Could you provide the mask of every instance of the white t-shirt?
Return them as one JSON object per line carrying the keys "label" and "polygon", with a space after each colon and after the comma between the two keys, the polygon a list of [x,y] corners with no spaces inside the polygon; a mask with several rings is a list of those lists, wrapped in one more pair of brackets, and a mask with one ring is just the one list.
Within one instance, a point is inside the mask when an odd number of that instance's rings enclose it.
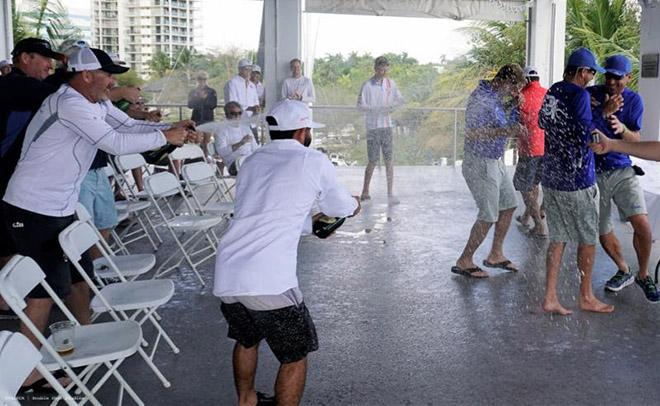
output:
{"label": "white t-shirt", "polygon": [[225,104],[230,101],[234,101],[239,103],[244,111],[249,117],[253,112],[245,110],[249,107],[260,105],[259,98],[256,87],[251,81],[245,79],[238,75],[237,75],[225,83],[224,94]]}
{"label": "white t-shirt", "polygon": [[368,79],[362,86],[358,98],[357,105],[359,109],[365,112],[367,130],[392,127],[392,122],[390,114],[391,110],[403,104],[404,100],[395,83],[392,79],[385,77],[379,84],[374,78]]}
{"label": "white t-shirt", "polygon": [[315,91],[311,79],[301,76],[298,78],[289,77],[285,79],[282,85],[282,98],[285,99],[289,98],[293,99],[296,93],[302,96],[301,101],[308,103],[315,103]]}
{"label": "white t-shirt", "polygon": [[329,216],[344,217],[352,214],[357,207],[357,202],[338,182],[334,166],[325,155],[290,139],[286,140],[275,140],[259,149],[245,160],[237,176],[234,218],[220,242],[215,269],[214,296],[243,296],[276,295],[298,286],[296,271],[297,252],[300,235],[308,224],[311,208],[316,203],[321,211]]}
{"label": "white t-shirt", "polygon": [[64,85],[45,100],[27,128],[20,159],[6,189],[4,201],[22,209],[48,216],[61,217],[72,215],[75,211],[81,184],[89,169],[98,149],[116,155],[142,152],[160,147],[167,142],[160,129],[169,127],[165,125],[133,120],[109,102],[92,103],[70,86]]}
{"label": "white t-shirt", "polygon": [[[240,157],[245,158],[253,153],[259,147],[250,130],[249,126],[235,122],[226,121],[220,122],[206,123],[196,127],[198,130],[211,132],[215,135],[213,143],[216,154],[220,156],[228,167],[232,165],[236,159]],[[249,143],[244,144],[234,151],[232,150],[232,146],[242,140],[245,135],[250,135],[251,139]]]}
{"label": "white t-shirt", "polygon": [[263,104],[265,101],[265,89],[262,83],[260,82],[259,82],[255,84],[257,92],[258,98],[259,99],[261,104]]}

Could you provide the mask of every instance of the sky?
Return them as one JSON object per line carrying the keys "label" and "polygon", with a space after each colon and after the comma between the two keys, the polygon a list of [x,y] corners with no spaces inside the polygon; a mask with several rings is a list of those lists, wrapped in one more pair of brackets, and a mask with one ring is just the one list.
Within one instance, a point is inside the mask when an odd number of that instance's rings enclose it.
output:
{"label": "sky", "polygon": [[[469,23],[445,19],[358,16],[309,13],[305,15],[308,26],[304,41],[309,41],[306,48],[317,57],[339,53],[346,55],[354,50],[360,54],[367,52],[374,56],[388,52],[400,53],[404,51],[422,63],[439,63],[444,56],[451,58],[464,54],[469,48],[468,38],[458,30]],[[255,50],[258,46],[263,1],[257,0],[200,0],[201,12],[202,43],[203,48],[224,50],[232,47]],[[62,0],[72,13],[79,14],[90,8],[90,0]]]}

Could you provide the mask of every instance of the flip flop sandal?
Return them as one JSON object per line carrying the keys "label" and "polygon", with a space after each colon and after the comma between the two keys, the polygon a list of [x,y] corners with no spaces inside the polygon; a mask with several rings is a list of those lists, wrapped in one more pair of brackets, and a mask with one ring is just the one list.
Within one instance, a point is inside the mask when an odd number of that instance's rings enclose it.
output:
{"label": "flip flop sandal", "polygon": [[451,272],[460,275],[465,276],[470,278],[481,279],[487,278],[489,276],[475,276],[474,273],[481,272],[485,272],[484,270],[478,267],[468,268],[464,268],[464,269],[457,266],[453,266],[451,269]]}
{"label": "flip flop sandal", "polygon": [[265,394],[261,392],[257,392],[257,406],[259,406],[276,405],[276,401],[274,396],[272,396]]}
{"label": "flip flop sandal", "polygon": [[497,263],[491,263],[484,259],[483,264],[484,266],[492,268],[503,269],[512,272],[518,272],[518,269],[512,266],[512,262],[509,260],[502,261]]}

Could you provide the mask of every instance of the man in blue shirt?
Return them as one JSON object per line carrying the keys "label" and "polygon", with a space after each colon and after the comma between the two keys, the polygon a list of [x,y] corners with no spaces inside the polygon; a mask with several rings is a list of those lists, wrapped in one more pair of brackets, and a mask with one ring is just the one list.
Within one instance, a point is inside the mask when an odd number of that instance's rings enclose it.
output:
{"label": "man in blue shirt", "polygon": [[503,242],[510,225],[512,216],[517,204],[513,185],[503,161],[504,152],[508,137],[517,137],[525,131],[518,119],[518,110],[514,108],[507,112],[503,101],[506,97],[517,101],[524,82],[523,71],[518,64],[510,64],[502,67],[492,81],[481,81],[469,98],[466,111],[466,132],[464,149],[465,155],[462,167],[463,175],[479,210],[478,214],[463,252],[450,271],[454,273],[475,278],[486,278],[489,274],[473,263],[473,256],[478,247],[482,244],[491,226],[495,224],[494,238],[490,252],[483,262],[484,266],[503,269],[514,272],[519,269],[503,254]]}
{"label": "man in blue shirt", "polygon": [[571,311],[563,307],[559,301],[556,288],[561,265],[561,261],[566,242],[578,242],[577,264],[581,277],[579,305],[583,310],[598,312],[612,312],[614,307],[601,302],[594,296],[592,288],[592,272],[595,253],[595,245],[598,238],[599,195],[596,183],[593,152],[588,146],[591,140],[591,133],[594,128],[589,94],[585,89],[597,72],[604,72],[592,52],[585,48],[579,48],[570,55],[564,74],[564,80],[553,85],[546,94],[539,116],[539,126],[545,130],[545,151],[542,180],[543,193],[550,240],[546,260],[546,290],[542,308],[547,312],[568,315]]}
{"label": "man in blue shirt", "polygon": [[[648,219],[644,196],[631,161],[628,155],[614,152],[596,156],[597,181],[600,194],[600,210],[599,231],[601,245],[618,267],[618,271],[605,285],[605,290],[617,292],[636,281],[643,290],[647,299],[654,303],[660,301],[656,286],[647,271],[652,244],[652,232]],[[610,138],[634,142],[639,142],[643,111],[643,102],[639,95],[626,87],[631,78],[632,65],[624,55],[615,55],[605,59],[605,84],[589,87],[592,103],[593,122],[596,128]],[[613,199],[622,218],[630,222],[634,230],[633,244],[637,255],[639,271],[635,279],[623,256],[620,243],[613,231],[611,216],[611,205]]]}

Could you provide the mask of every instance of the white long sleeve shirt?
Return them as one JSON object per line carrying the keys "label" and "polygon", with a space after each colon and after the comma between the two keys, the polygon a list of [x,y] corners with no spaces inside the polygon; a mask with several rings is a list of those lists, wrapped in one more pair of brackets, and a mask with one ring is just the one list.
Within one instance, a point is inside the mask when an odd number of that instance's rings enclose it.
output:
{"label": "white long sleeve shirt", "polygon": [[[213,146],[215,151],[223,160],[226,166],[231,166],[237,158],[241,157],[245,158],[253,153],[259,147],[251,132],[249,126],[239,124],[226,121],[217,123],[207,123],[197,126],[197,130],[213,132],[214,136]],[[249,143],[244,144],[234,151],[231,146],[238,143],[243,139],[245,135],[250,135],[251,139]]]}
{"label": "white long sleeve shirt", "polygon": [[228,296],[250,296],[279,294],[298,286],[296,270],[298,242],[313,205],[318,204],[319,209],[328,216],[344,217],[352,214],[357,207],[357,202],[338,182],[334,167],[325,155],[315,150],[305,147],[295,140],[275,140],[259,149],[244,161],[237,178],[234,216],[228,229],[220,241],[215,270],[214,295],[221,297]]}
{"label": "white long sleeve shirt", "polygon": [[315,92],[313,84],[310,78],[301,76],[298,78],[290,77],[285,79],[282,85],[282,99],[298,99],[293,96],[296,94],[302,96],[301,101],[307,103],[315,103]]}
{"label": "white long sleeve shirt", "polygon": [[380,83],[373,78],[369,79],[362,86],[358,98],[357,105],[359,109],[365,112],[366,124],[367,130],[392,127],[392,120],[390,114],[391,110],[403,104],[404,100],[395,83],[392,79],[385,77]]}
{"label": "white long sleeve shirt", "polygon": [[253,112],[245,110],[249,107],[260,105],[259,98],[256,87],[251,81],[245,79],[238,75],[226,82],[224,89],[224,98],[225,104],[230,101],[234,101],[239,103],[245,113],[251,116]]}
{"label": "white long sleeve shirt", "polygon": [[64,85],[45,100],[27,128],[20,159],[13,175],[10,180],[3,201],[20,208],[47,216],[62,217],[72,215],[79,197],[80,186],[89,169],[98,149],[117,155],[142,152],[162,146],[167,142],[163,134],[159,129],[164,125],[144,122],[134,120],[108,102],[92,103],[70,86]]}

